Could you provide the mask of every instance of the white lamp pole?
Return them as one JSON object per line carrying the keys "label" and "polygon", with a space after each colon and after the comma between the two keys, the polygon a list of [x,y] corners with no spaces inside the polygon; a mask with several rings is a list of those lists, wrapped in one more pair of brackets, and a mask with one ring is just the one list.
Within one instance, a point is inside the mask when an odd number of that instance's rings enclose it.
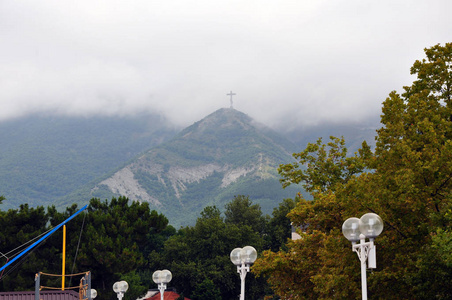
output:
{"label": "white lamp pole", "polygon": [[257,257],[257,252],[254,247],[248,246],[243,247],[245,248],[236,248],[231,251],[230,256],[231,261],[237,266],[237,271],[240,275],[241,281],[241,289],[240,300],[245,300],[245,280],[246,274],[250,271],[250,267],[255,261]]}
{"label": "white lamp pole", "polygon": [[[362,296],[362,300],[367,300],[367,289],[366,266],[366,261],[370,269],[376,268],[376,247],[374,244],[374,240],[383,230],[383,221],[377,214],[371,213],[367,213],[359,219],[354,217],[348,219],[343,223],[342,228],[343,235],[350,241],[352,242],[352,251],[357,253],[361,263]],[[364,241],[369,237],[369,242]],[[356,244],[359,240],[360,244]]]}
{"label": "white lamp pole", "polygon": [[118,300],[122,300],[123,297],[125,292],[128,290],[128,283],[125,281],[118,281],[120,282],[116,282],[113,286],[113,291],[117,293]]}
{"label": "white lamp pole", "polygon": [[154,272],[152,276],[153,280],[158,286],[159,292],[160,290],[161,300],[165,299],[164,298],[164,292],[167,286],[166,284],[170,282],[172,278],[172,275],[170,271],[165,269],[166,270],[158,270]]}

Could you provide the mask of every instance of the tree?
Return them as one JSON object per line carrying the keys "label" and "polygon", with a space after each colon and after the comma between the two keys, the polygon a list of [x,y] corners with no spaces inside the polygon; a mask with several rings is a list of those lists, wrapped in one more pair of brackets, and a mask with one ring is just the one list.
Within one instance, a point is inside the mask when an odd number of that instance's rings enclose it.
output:
{"label": "tree", "polygon": [[150,233],[158,234],[166,228],[168,222],[167,217],[150,210],[147,202],[141,203],[134,201],[129,204],[128,198],[124,197],[114,198],[109,202],[100,200],[95,198],[90,200],[85,228],[78,257],[77,270],[81,271],[92,270],[92,285],[98,290],[100,299],[107,299],[115,296],[111,288],[115,281],[122,280],[127,277],[136,282],[133,292],[136,296],[143,295],[147,288],[143,285],[139,289],[140,283],[137,278],[138,271],[143,269],[148,265],[144,254],[149,247]]}
{"label": "tree", "polygon": [[[350,158],[345,156],[341,140],[333,138],[333,143],[308,145],[307,149],[294,156],[300,161],[280,167],[283,185],[302,183],[312,193],[313,201],[300,200],[289,215],[294,224],[305,226],[301,239],[287,243],[288,250],[276,252],[267,251],[255,264],[254,270],[258,276],[267,276],[272,286],[280,296],[293,299],[316,298],[320,299],[337,298],[359,298],[359,265],[355,254],[350,251],[350,244],[341,234],[340,229],[344,220],[352,216],[358,217],[367,212],[377,212],[385,222],[385,230],[377,240],[378,248],[377,255],[378,269],[368,275],[368,289],[373,298],[396,299],[446,299],[451,297],[447,287],[452,276],[447,251],[450,247],[450,219],[452,176],[452,105],[450,101],[452,77],[452,43],[442,46],[438,45],[426,50],[427,59],[416,61],[410,71],[419,78],[400,95],[393,91],[384,102],[381,119],[383,127],[377,131],[376,148],[373,154],[365,143],[362,149]],[[288,283],[289,288],[284,290],[280,282]],[[436,265],[440,268],[431,268]]]}
{"label": "tree", "polygon": [[267,216],[263,216],[261,208],[259,204],[253,204],[249,197],[242,195],[237,195],[239,196],[234,196],[233,200],[225,205],[225,223],[230,224],[234,224],[240,226],[246,225],[250,227],[255,231],[261,234],[265,231],[268,220]]}
{"label": "tree", "polygon": [[279,206],[273,209],[272,216],[267,225],[267,232],[265,238],[265,244],[264,248],[269,249],[273,251],[278,251],[282,247],[286,249],[285,245],[287,241],[291,236],[291,222],[288,215],[291,210],[295,208],[296,201],[289,199],[284,199],[279,205]]}
{"label": "tree", "polygon": [[217,300],[222,300],[220,291],[214,284],[210,279],[204,279],[200,284],[196,286],[192,294],[192,299],[195,300],[202,300],[206,299]]}
{"label": "tree", "polygon": [[[35,238],[46,232],[48,219],[44,207],[30,208],[27,204],[23,204],[17,209],[11,209],[6,212],[0,212],[0,241],[2,248],[2,266],[28,247]],[[54,270],[54,262],[47,263],[39,258],[42,254],[48,257],[55,257],[56,249],[47,243],[47,247],[36,247],[1,273],[0,290],[7,291],[15,291],[26,290],[33,286],[33,278],[38,271],[48,272]]]}
{"label": "tree", "polygon": [[[167,217],[150,210],[147,203],[130,202],[126,197],[103,202],[98,199],[92,199],[87,209],[67,223],[66,258],[66,274],[92,271],[92,286],[98,290],[100,300],[114,297],[111,287],[116,280],[127,278],[133,286],[128,293],[135,298],[146,292],[148,281],[140,277],[146,275],[147,257],[150,252],[162,249],[164,241],[176,231],[173,227],[167,226],[168,222]],[[17,210],[0,211],[0,240],[3,248],[13,250],[9,252],[4,251],[2,257],[3,265],[11,258],[23,250],[49,230],[58,225],[76,212],[79,208],[74,204],[61,213],[53,206],[47,208],[47,213],[43,207],[31,208],[26,203]],[[33,290],[35,273],[42,272],[53,274],[61,274],[62,264],[62,235],[61,230],[51,235],[3,272],[0,277],[0,290],[4,291],[19,290]],[[41,285],[57,288],[61,286],[61,277],[42,276]],[[79,284],[70,277],[66,281],[65,287],[72,287]]]}
{"label": "tree", "polygon": [[[264,235],[256,230],[256,223],[249,224],[250,220],[259,221],[264,220],[259,206],[253,204],[247,197],[239,196],[226,205],[227,217],[223,218],[219,209],[214,206],[208,206],[201,213],[195,225],[182,228],[165,242],[163,253],[152,252],[153,259],[149,268],[155,270],[164,268],[170,270],[174,276],[171,285],[188,297],[192,298],[207,299],[202,297],[200,286],[209,286],[209,291],[215,294],[219,291],[222,299],[235,299],[240,292],[240,281],[236,267],[230,261],[230,252],[235,248],[251,245],[261,252],[264,242]],[[247,278],[247,295],[254,299],[264,296],[266,284],[264,280],[255,278],[251,273]],[[243,210],[235,210],[238,206]],[[235,223],[231,220],[240,220]]]}
{"label": "tree", "polygon": [[[292,184],[297,184],[303,182],[303,188],[308,192],[323,192],[327,190],[334,190],[335,184],[344,184],[354,175],[362,172],[366,167],[365,162],[371,155],[370,149],[366,142],[363,142],[362,147],[359,151],[359,154],[352,157],[347,157],[347,151],[344,138],[338,138],[331,136],[330,141],[326,144],[322,144],[322,138],[319,138],[316,143],[308,143],[307,148],[299,153],[294,153],[293,156],[298,162],[280,165],[278,172],[282,177],[281,182],[283,187],[285,188]],[[305,169],[300,167],[305,165]]]}

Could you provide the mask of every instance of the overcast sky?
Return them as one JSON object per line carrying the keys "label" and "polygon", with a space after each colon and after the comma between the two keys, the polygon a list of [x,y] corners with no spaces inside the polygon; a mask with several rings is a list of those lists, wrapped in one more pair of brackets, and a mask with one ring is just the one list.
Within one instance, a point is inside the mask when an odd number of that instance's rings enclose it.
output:
{"label": "overcast sky", "polygon": [[219,108],[230,106],[228,94],[231,90],[236,94],[233,99],[235,108],[268,125],[275,127],[311,126],[329,122],[359,122],[380,116],[382,102],[392,90],[400,91],[414,80],[408,71],[415,60],[424,58],[423,48],[452,41],[452,1],[448,0],[327,0],[127,0],[76,0],[0,0],[0,121],[37,112],[82,115],[123,115],[149,111],[162,113],[177,125],[187,126]]}

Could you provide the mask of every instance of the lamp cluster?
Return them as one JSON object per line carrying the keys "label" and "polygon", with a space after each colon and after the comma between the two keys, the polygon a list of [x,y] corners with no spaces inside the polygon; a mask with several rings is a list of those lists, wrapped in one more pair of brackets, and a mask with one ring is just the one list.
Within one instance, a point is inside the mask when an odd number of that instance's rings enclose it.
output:
{"label": "lamp cluster", "polygon": [[361,233],[367,238],[372,240],[376,238],[383,230],[383,222],[381,218],[377,214],[373,213],[367,213],[359,219],[355,217],[350,218],[346,220],[343,224],[342,229],[343,234],[347,239],[353,243],[359,242]]}
{"label": "lamp cluster", "polygon": [[257,258],[257,251],[251,246],[246,246],[243,248],[236,248],[232,250],[230,254],[230,258],[233,264],[237,266],[241,266],[242,264],[249,265],[253,264],[254,262]]}
{"label": "lamp cluster", "polygon": [[251,246],[246,246],[242,248],[236,248],[232,250],[230,254],[230,258],[233,264],[237,266],[237,271],[240,275],[241,281],[241,289],[240,300],[244,300],[245,291],[244,286],[245,288],[245,278],[248,271],[249,273],[251,264],[253,264],[257,258],[257,253],[256,249]]}
{"label": "lamp cluster", "polygon": [[117,292],[117,296],[119,300],[121,300],[124,295],[124,293],[128,290],[129,286],[127,282],[125,281],[121,281],[114,283],[113,288],[113,289],[116,294]]}
{"label": "lamp cluster", "polygon": [[[350,218],[345,221],[342,226],[342,230],[343,234],[348,240],[352,242],[352,251],[356,252],[361,262],[362,293],[362,299],[367,300],[367,294],[366,265],[367,264],[368,268],[376,268],[376,248],[373,240],[382,232],[384,227],[382,219],[376,213],[367,213],[359,219],[355,217]],[[367,237],[370,242],[365,242]],[[359,240],[360,244],[356,244]]]}
{"label": "lamp cluster", "polygon": [[170,282],[172,278],[172,273],[168,270],[164,269],[166,270],[158,270],[153,273],[152,277],[153,281],[158,285],[159,292],[160,290],[161,300],[165,299],[164,298],[164,292],[167,286],[166,284]]}

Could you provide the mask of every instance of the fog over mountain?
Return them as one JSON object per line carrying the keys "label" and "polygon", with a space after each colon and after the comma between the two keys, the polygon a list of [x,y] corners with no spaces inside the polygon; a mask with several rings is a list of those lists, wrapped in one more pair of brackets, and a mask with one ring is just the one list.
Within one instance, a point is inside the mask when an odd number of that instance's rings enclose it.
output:
{"label": "fog over mountain", "polygon": [[292,0],[280,2],[243,0],[221,1],[214,0],[132,1],[80,0],[76,2],[55,0],[43,1],[20,0],[16,1],[1,1],[0,6],[0,121],[32,114],[87,117],[94,116],[133,116],[138,113],[160,113],[176,126],[183,129],[216,109],[230,106],[228,92],[235,92],[233,107],[278,130],[292,131],[303,128],[343,123],[357,124],[379,116],[382,102],[392,90],[399,90],[413,82],[408,70],[415,60],[424,58],[423,49],[439,43],[449,42],[452,29],[449,13],[452,9],[452,2],[447,0],[375,1],[322,1]]}

